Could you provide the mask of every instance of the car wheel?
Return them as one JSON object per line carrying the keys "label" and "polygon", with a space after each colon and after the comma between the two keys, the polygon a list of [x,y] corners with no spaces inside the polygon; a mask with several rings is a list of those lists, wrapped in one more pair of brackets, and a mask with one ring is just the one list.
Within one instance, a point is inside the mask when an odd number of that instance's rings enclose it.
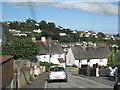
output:
{"label": "car wheel", "polygon": [[66,78],[65,82],[69,81],[67,80]]}
{"label": "car wheel", "polygon": [[48,80],[48,84],[49,83],[52,81]]}

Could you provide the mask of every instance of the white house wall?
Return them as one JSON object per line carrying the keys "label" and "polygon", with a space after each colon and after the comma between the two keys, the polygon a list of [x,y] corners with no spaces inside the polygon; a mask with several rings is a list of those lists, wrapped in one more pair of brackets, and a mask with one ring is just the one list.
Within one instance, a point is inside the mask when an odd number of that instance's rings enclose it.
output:
{"label": "white house wall", "polygon": [[66,56],[66,63],[67,65],[71,65],[75,64],[75,61],[74,56],[72,52],[72,49],[70,48]]}
{"label": "white house wall", "polygon": [[80,60],[80,68],[82,64],[83,65],[90,65],[88,66],[92,67],[94,66],[92,65],[97,63],[101,66],[107,66],[107,63],[108,59],[106,58],[102,59],[90,59],[90,61],[88,63],[87,60]]}
{"label": "white house wall", "polygon": [[75,60],[75,64],[78,68],[79,66],[79,60]]}
{"label": "white house wall", "polygon": [[103,58],[105,59],[101,59],[103,60],[99,62],[99,65],[102,66],[107,66],[108,59],[107,58]]}
{"label": "white house wall", "polygon": [[38,55],[38,60],[42,62],[49,62],[49,55]]}
{"label": "white house wall", "polygon": [[65,61],[65,54],[54,54],[53,56],[52,54],[50,58],[50,55],[38,55],[38,60],[42,62],[49,62],[49,58],[50,60],[50,62],[56,64],[60,64],[58,60],[58,58],[63,58]]}

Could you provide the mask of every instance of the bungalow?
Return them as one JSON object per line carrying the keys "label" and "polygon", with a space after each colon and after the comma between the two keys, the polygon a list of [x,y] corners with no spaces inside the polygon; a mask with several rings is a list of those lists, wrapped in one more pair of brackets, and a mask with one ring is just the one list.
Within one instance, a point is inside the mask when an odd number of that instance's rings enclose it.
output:
{"label": "bungalow", "polygon": [[62,36],[66,36],[66,33],[61,33],[58,35]]}
{"label": "bungalow", "polygon": [[46,40],[46,38],[44,37],[42,37],[41,40],[36,40],[36,44],[37,42],[40,47],[40,52],[37,57],[39,61],[44,62],[50,62],[56,64],[64,65],[65,67],[65,54],[63,49],[61,45],[58,41],[59,40]]}
{"label": "bungalow", "polygon": [[38,30],[33,30],[33,32],[41,33],[42,32],[39,28]]}
{"label": "bungalow", "polygon": [[90,65],[88,66],[93,67],[93,65],[98,63],[98,65],[102,66],[106,66],[107,65],[107,61],[108,61],[107,57],[110,52],[109,48],[107,47],[85,47],[87,48],[81,47],[71,47],[68,52],[66,56],[66,64],[69,65],[73,65],[74,64],[81,68],[82,65]]}

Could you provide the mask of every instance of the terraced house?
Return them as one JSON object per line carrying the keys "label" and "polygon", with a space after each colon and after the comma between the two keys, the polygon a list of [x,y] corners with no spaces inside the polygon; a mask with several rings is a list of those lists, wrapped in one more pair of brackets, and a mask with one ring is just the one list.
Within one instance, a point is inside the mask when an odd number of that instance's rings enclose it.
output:
{"label": "terraced house", "polygon": [[87,48],[81,47],[71,47],[68,52],[66,56],[66,61],[67,65],[73,65],[74,64],[81,68],[81,67],[85,65],[90,65],[88,66],[93,67],[93,65],[98,63],[98,65],[102,66],[106,66],[107,64],[108,59],[107,58],[110,53],[110,52],[109,48],[105,46],[106,47],[85,47]]}

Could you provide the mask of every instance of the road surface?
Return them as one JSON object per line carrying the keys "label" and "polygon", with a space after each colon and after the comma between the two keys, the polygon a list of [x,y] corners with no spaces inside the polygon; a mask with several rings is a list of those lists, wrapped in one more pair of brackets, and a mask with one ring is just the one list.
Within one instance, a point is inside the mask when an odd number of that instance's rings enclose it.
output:
{"label": "road surface", "polygon": [[47,88],[110,88],[108,90],[112,89],[113,87],[99,82],[85,78],[75,75],[74,75],[76,71],[77,74],[76,70],[72,69],[67,69],[68,77],[68,82],[60,81],[54,81],[50,83],[47,84]]}

